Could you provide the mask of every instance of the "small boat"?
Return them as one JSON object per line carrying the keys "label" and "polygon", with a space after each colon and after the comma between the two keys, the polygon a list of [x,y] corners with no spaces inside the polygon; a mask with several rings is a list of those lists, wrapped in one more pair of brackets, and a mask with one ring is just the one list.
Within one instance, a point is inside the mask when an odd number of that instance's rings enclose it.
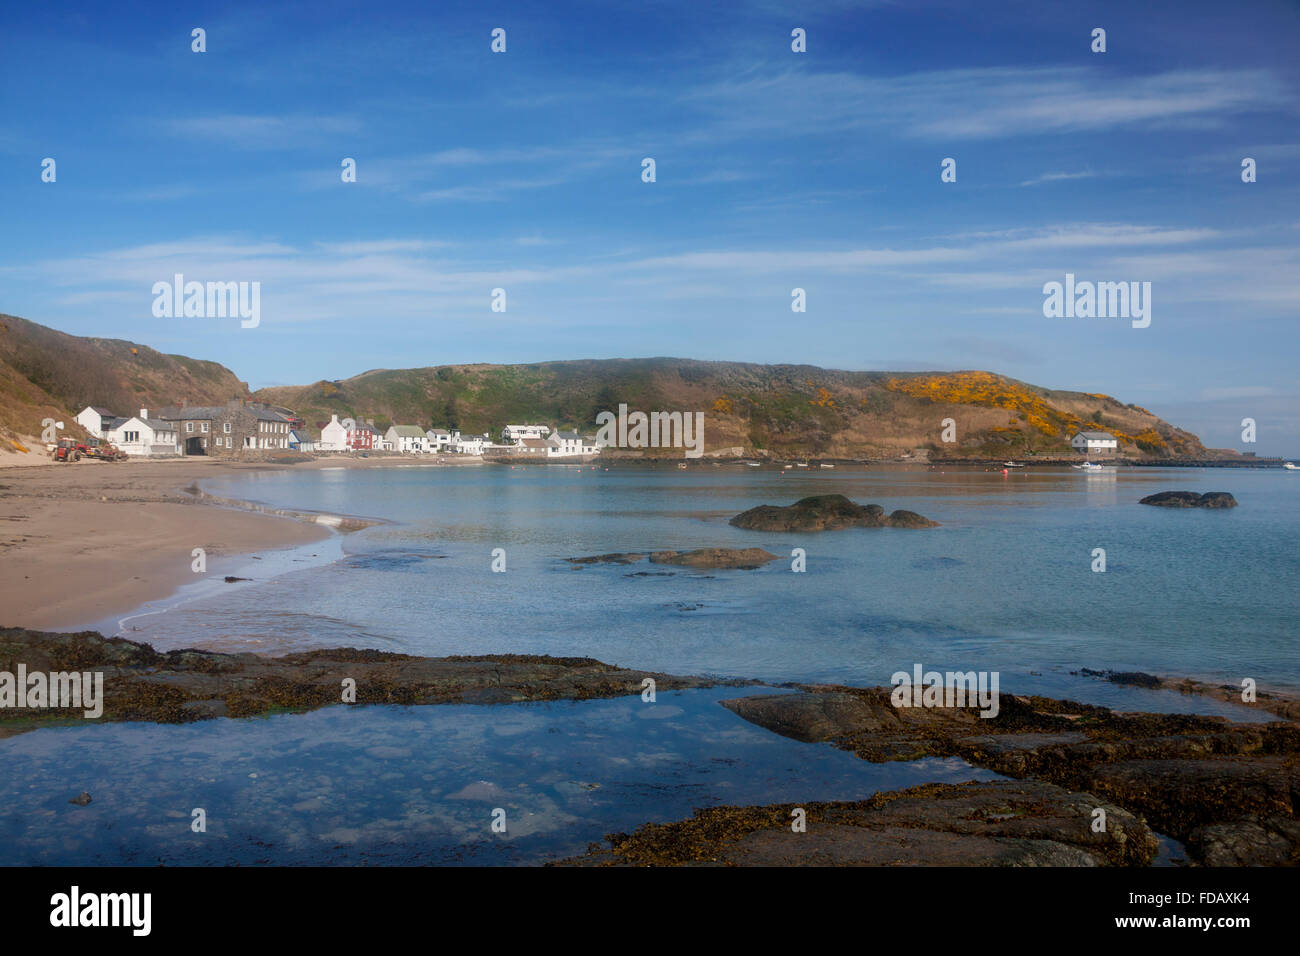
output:
{"label": "small boat", "polygon": [[1072,465],[1072,468],[1089,472],[1095,472],[1104,470],[1102,465],[1091,462],[1084,462],[1084,463]]}
{"label": "small boat", "polygon": [[745,464],[749,467],[761,467],[761,463],[757,462],[746,462]]}
{"label": "small boat", "polygon": [[827,469],[832,469],[835,467],[834,464],[826,463],[820,463],[818,468]]}
{"label": "small boat", "polygon": [[795,462],[795,466],[799,468],[805,468],[809,467],[808,462]]}
{"label": "small boat", "polygon": [[1300,466],[1295,463],[1290,461],[1283,462],[1283,468],[1287,470],[1300,470]]}
{"label": "small boat", "polygon": [[676,464],[678,468],[684,470],[688,467],[686,462],[680,462]]}
{"label": "small boat", "polygon": [[1007,461],[1003,463],[1005,468],[1024,467],[1022,463],[1011,461]]}

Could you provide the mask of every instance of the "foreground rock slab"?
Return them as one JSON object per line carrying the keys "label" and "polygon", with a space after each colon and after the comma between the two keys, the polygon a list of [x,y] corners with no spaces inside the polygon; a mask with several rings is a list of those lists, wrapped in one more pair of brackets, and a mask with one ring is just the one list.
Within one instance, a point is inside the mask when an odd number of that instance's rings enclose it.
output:
{"label": "foreground rock slab", "polygon": [[[995,781],[950,785],[930,785],[877,794],[865,801],[805,803],[806,832],[793,832],[790,804],[755,807],[720,807],[697,810],[693,818],[666,824],[648,824],[629,834],[610,834],[607,847],[593,844],[585,855],[565,862],[572,865],[678,865],[993,866],[1086,866],[1150,864],[1159,847],[1155,836],[1142,820],[1110,802],[1042,782]],[[1106,811],[1106,832],[1094,832],[1091,825],[1097,808]]]}
{"label": "foreground rock slab", "polygon": [[826,741],[872,762],[952,756],[1010,777],[1049,782],[1073,792],[1089,793],[1141,816],[1157,830],[1186,843],[1192,855],[1207,863],[1270,865],[1300,864],[1300,726],[1290,721],[1238,724],[1219,717],[1178,714],[1124,713],[1097,706],[1033,696],[1002,695],[997,716],[983,717],[975,707],[893,707],[890,688],[809,687],[802,693],[753,696],[720,702],[744,719],[791,738],[807,742]]}
{"label": "foreground rock slab", "polygon": [[[355,704],[500,703],[541,700],[608,698],[641,693],[644,678],[654,678],[657,690],[727,685],[742,686],[748,682],[712,680],[622,669],[593,659],[509,654],[431,658],[356,648],[333,648],[272,658],[250,653],[228,654],[197,650],[155,651],[150,645],[121,638],[107,639],[95,632],[55,633],[10,628],[0,629],[0,668],[14,671],[21,662],[28,672],[90,671],[104,674],[103,720],[141,720],[165,723],[182,723],[218,717],[245,717],[285,710],[308,710],[343,702],[343,681],[355,680]],[[4,708],[0,710],[0,737],[58,723],[87,723],[78,709]]]}
{"label": "foreground rock slab", "polygon": [[857,527],[870,528],[922,528],[937,527],[938,523],[911,511],[897,510],[887,516],[882,506],[874,504],[858,505],[843,495],[830,494],[807,497],[788,506],[761,505],[743,512],[730,520],[732,526],[753,530],[788,532],[810,532]]}

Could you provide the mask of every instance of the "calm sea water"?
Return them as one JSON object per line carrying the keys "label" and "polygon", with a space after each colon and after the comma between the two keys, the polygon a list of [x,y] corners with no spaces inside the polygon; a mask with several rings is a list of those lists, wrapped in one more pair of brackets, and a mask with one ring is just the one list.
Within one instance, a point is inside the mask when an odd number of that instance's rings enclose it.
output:
{"label": "calm sea water", "polygon": [[[1278,470],[1130,469],[1093,476],[1066,468],[1001,470],[847,467],[813,472],[706,466],[683,471],[670,467],[421,467],[269,473],[205,482],[209,492],[284,506],[380,517],[390,523],[304,549],[241,562],[245,583],[203,582],[179,603],[165,602],[128,621],[124,633],[164,648],[192,646],[277,652],[327,644],[369,646],[427,655],[511,652],[592,656],[611,663],[673,672],[866,685],[888,683],[891,673],[912,668],[1000,670],[1003,691],[1062,693],[1107,704],[1131,701],[1122,689],[1069,675],[1080,668],[1112,668],[1300,689],[1297,596],[1300,592],[1300,475]],[[759,503],[787,504],[806,495],[831,492],[921,513],[943,524],[930,530],[858,529],[808,534],[761,533],[729,527],[728,518]],[[572,567],[563,558],[610,551],[760,546],[782,557],[759,571],[699,571],[648,564]],[[1165,489],[1230,490],[1241,504],[1229,512],[1141,507],[1139,497]],[[791,572],[793,548],[807,551],[807,573]],[[505,549],[506,572],[491,571],[496,548]],[[1096,547],[1106,551],[1106,572],[1092,571]]]}
{"label": "calm sea water", "polygon": [[[611,832],[629,832],[644,823],[688,818],[696,807],[865,798],[877,790],[998,777],[953,758],[873,765],[827,744],[806,745],[761,730],[716,703],[765,690],[717,688],[660,694],[654,704],[634,697],[611,700],[486,706],[338,707],[302,714],[163,727],[144,723],[40,730],[0,742],[0,865],[529,864],[576,855]],[[205,811],[207,832],[191,830],[194,808]],[[506,833],[492,832],[492,813],[505,810]],[[93,797],[84,808],[67,802],[84,789]]]}
{"label": "calm sea water", "polygon": [[[324,645],[357,645],[424,654],[518,652],[592,656],[626,666],[768,679],[883,684],[896,669],[997,670],[1003,691],[1047,693],[1128,709],[1209,712],[1251,721],[1267,714],[1202,698],[1123,687],[1070,674],[1082,667],[1128,669],[1300,688],[1295,620],[1299,477],[1271,471],[1134,470],[1093,477],[1077,472],[843,468],[815,473],[733,468],[407,468],[270,473],[206,483],[209,492],[282,506],[377,516],[389,523],[298,549],[211,562],[207,577],[126,619],[122,632],[165,649],[184,646],[283,652]],[[0,864],[532,864],[575,854],[608,833],[687,816],[700,806],[865,798],[877,790],[994,777],[957,759],[872,764],[825,744],[799,744],[746,723],[717,701],[769,689],[715,688],[613,700],[482,706],[329,708],[306,714],[172,726],[126,723],[45,729],[0,741]],[[770,534],[731,529],[726,519],[745,508],[827,492],[919,512],[942,522],[940,529]],[[647,564],[574,568],[563,558],[607,552],[713,546],[762,546],[783,557],[760,571],[691,571]],[[1229,512],[1169,511],[1136,504],[1148,492],[1177,488],[1232,491],[1242,505]],[[807,572],[789,570],[793,548],[807,551]],[[495,808],[507,811],[507,834],[490,831]],[[190,830],[194,808],[207,812],[207,833]],[[1107,570],[1093,573],[1093,549],[1106,549]],[[505,549],[506,572],[491,571],[496,548]],[[1166,839],[1158,864],[1183,854]],[[67,802],[84,789],[94,798],[85,808]],[[253,580],[226,585],[227,572]]]}

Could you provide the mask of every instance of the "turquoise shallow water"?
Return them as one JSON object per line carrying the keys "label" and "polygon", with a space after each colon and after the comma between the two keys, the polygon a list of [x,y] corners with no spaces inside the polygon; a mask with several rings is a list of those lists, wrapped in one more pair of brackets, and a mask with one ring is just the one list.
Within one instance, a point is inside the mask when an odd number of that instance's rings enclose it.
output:
{"label": "turquoise shallow water", "polygon": [[[848,468],[785,474],[770,468],[585,468],[553,467],[412,468],[267,473],[206,483],[211,492],[283,506],[372,515],[393,522],[308,549],[317,555],[270,555],[245,565],[254,582],[219,586],[171,611],[131,620],[129,636],[159,645],[285,650],[320,644],[355,644],[425,654],[512,652],[587,655],[626,666],[769,679],[879,684],[910,668],[999,670],[1003,688],[1104,697],[1112,690],[1069,676],[1081,667],[1122,669],[1300,689],[1296,609],[1300,580],[1300,476],[1279,470],[1131,469],[1095,476],[1068,469],[1000,471]],[[731,528],[726,520],[745,508],[828,492],[919,512],[943,523],[930,530],[849,530],[809,535],[760,533]],[[615,551],[713,546],[761,546],[783,557],[760,571],[695,572],[650,565],[571,567],[563,557]],[[1233,511],[1170,510],[1137,505],[1138,499],[1159,489],[1230,490],[1241,503]],[[790,571],[793,548],[807,550],[807,573]],[[494,548],[505,549],[506,573],[490,571]],[[1106,549],[1107,571],[1092,572],[1094,548]]]}

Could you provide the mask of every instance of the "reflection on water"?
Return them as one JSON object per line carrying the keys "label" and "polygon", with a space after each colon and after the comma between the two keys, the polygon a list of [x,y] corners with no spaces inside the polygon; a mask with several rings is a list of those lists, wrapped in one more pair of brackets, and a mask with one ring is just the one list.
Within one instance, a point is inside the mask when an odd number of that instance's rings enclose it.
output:
{"label": "reflection on water", "polygon": [[[330,708],[306,714],[172,726],[117,724],[43,730],[0,741],[5,774],[0,780],[0,862],[7,865],[308,864],[534,864],[579,853],[608,833],[629,831],[644,822],[684,818],[697,807],[865,798],[876,790],[997,777],[954,758],[874,765],[828,745],[793,742],[751,725],[715,702],[763,691],[716,688],[659,694],[653,705],[635,697],[601,701],[474,706]],[[507,834],[490,832],[493,809],[506,809]],[[190,831],[195,807],[206,812],[207,833]],[[93,799],[85,808],[67,803],[84,789]]]}

